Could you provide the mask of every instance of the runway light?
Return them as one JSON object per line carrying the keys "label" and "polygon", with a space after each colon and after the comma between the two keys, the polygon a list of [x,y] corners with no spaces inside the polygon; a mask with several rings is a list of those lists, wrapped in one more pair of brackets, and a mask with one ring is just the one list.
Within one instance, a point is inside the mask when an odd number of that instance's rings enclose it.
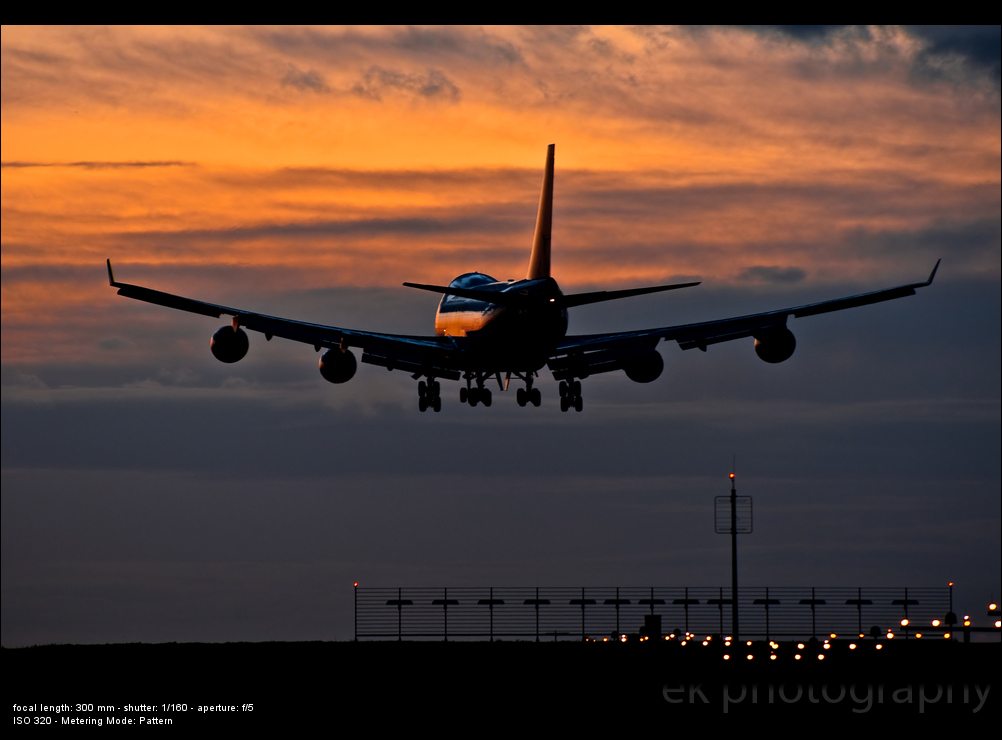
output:
{"label": "runway light", "polygon": [[825,638],[824,643],[826,646],[829,642],[829,640],[827,639],[826,640]]}
{"label": "runway light", "polygon": [[358,582],[354,582],[353,586],[356,587],[358,586]]}
{"label": "runway light", "polygon": [[1002,620],[996,620],[994,624],[995,627],[998,628],[1002,628]]}
{"label": "runway light", "polygon": [[904,627],[908,626],[910,622],[907,618],[905,618],[900,621],[901,626]]}
{"label": "runway light", "polygon": [[777,658],[777,656],[775,654],[771,654],[770,656],[770,660],[776,660]]}
{"label": "runway light", "polygon": [[724,645],[729,647],[731,644],[731,642],[729,641],[725,641]]}
{"label": "runway light", "polygon": [[855,650],[857,646],[856,645],[855,643],[850,643],[849,648],[851,650]]}
{"label": "runway light", "polygon": [[818,654],[817,658],[819,659],[817,660],[824,660],[824,657],[826,657],[822,654]]}
{"label": "runway light", "polygon": [[990,603],[992,604],[989,604],[989,610],[994,611],[998,608],[998,605],[994,603]]}
{"label": "runway light", "polygon": [[747,660],[751,660],[753,659],[753,655],[751,654],[749,654],[746,656]]}
{"label": "runway light", "polygon": [[922,633],[916,633],[916,638],[920,638],[922,637]]}
{"label": "runway light", "polygon": [[937,627],[941,624],[940,620],[936,619],[934,619],[931,623],[933,627]]}
{"label": "runway light", "polygon": [[971,621],[970,620],[965,618],[964,623],[963,621],[964,626],[969,626],[971,625]]}
{"label": "runway light", "polygon": [[687,643],[688,642],[684,640],[680,642],[681,646],[685,646]]}
{"label": "runway light", "polygon": [[798,643],[797,648],[800,649],[804,649],[805,646],[804,643]]}
{"label": "runway light", "polygon": [[747,647],[748,646],[752,646],[752,641],[751,642],[750,640],[746,642]]}
{"label": "runway light", "polygon": [[703,646],[706,646],[710,643],[706,640],[705,639],[702,643]]}
{"label": "runway light", "polygon": [[729,660],[730,658],[731,657],[727,654],[726,653],[723,657],[724,660]]}
{"label": "runway light", "polygon": [[802,656],[800,654],[796,654],[794,657],[795,660],[800,660]]}
{"label": "runway light", "polygon": [[834,633],[830,633],[830,637],[831,639],[835,639],[837,637],[836,633],[832,632]]}
{"label": "runway light", "polygon": [[947,632],[948,633],[944,633],[943,637],[947,639],[951,638],[951,633]]}
{"label": "runway light", "polygon": [[894,633],[889,631],[886,635],[886,638],[889,639],[889,640],[894,638]]}
{"label": "runway light", "polygon": [[876,647],[877,650],[881,650],[883,646],[881,644],[877,644]]}
{"label": "runway light", "polygon": [[627,636],[625,635],[621,635],[620,640],[621,642],[625,643],[627,640]]}
{"label": "runway light", "polygon": [[830,649],[831,645],[826,642],[823,646],[823,649]]}
{"label": "runway light", "polygon": [[859,638],[861,639],[865,639],[865,634],[863,633],[859,633]]}

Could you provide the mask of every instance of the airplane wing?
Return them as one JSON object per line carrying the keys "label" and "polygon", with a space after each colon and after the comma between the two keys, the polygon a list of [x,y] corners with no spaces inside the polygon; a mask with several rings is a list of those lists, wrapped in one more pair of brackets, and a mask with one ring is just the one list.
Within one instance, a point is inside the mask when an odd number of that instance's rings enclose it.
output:
{"label": "airplane wing", "polygon": [[650,353],[661,340],[675,340],[683,350],[698,348],[705,351],[709,345],[752,336],[760,338],[771,330],[784,329],[789,316],[800,318],[914,295],[917,289],[931,285],[940,264],[938,260],[927,281],[811,304],[726,319],[644,330],[603,334],[568,336],[560,343],[548,362],[548,366],[556,379],[584,378],[589,375],[621,369],[632,359]]}
{"label": "airplane wing", "polygon": [[118,289],[119,295],[154,304],[211,317],[232,316],[234,326],[263,333],[268,341],[275,336],[312,345],[318,353],[321,348],[356,347],[363,349],[362,362],[434,377],[458,380],[461,374],[457,362],[461,353],[462,338],[430,336],[413,336],[373,333],[286,319],[191,299],[148,288],[115,281],[109,259],[107,263],[110,285]]}

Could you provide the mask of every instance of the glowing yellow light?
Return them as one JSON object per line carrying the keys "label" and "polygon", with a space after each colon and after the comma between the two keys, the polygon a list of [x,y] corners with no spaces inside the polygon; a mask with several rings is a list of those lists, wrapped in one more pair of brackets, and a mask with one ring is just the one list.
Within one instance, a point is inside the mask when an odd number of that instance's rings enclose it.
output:
{"label": "glowing yellow light", "polygon": [[965,625],[963,626],[970,626],[971,624],[970,620],[966,619],[965,619],[963,624]]}
{"label": "glowing yellow light", "polygon": [[822,654],[818,654],[817,658],[819,659],[817,660],[824,660],[824,655]]}
{"label": "glowing yellow light", "polygon": [[826,640],[825,638],[824,643],[826,646],[829,642],[829,640],[827,639]]}
{"label": "glowing yellow light", "polygon": [[736,474],[732,473],[729,475],[730,479],[734,479]]}
{"label": "glowing yellow light", "polygon": [[889,631],[886,636],[887,639],[893,639],[894,635],[893,633]]}
{"label": "glowing yellow light", "polygon": [[922,633],[916,633],[916,638],[920,638],[922,637]]}
{"label": "glowing yellow light", "polygon": [[907,626],[909,625],[909,621],[906,617],[900,621],[901,626]]}
{"label": "glowing yellow light", "polygon": [[954,582],[949,582],[948,584],[951,588],[954,584]]}
{"label": "glowing yellow light", "polygon": [[703,646],[707,646],[709,644],[708,641],[704,640],[702,643]]}
{"label": "glowing yellow light", "polygon": [[800,654],[796,654],[794,657],[795,660],[800,660],[802,656]]}
{"label": "glowing yellow light", "polygon": [[622,635],[620,638],[620,641],[625,643],[627,640],[627,639],[626,635]]}
{"label": "glowing yellow light", "polygon": [[876,647],[877,651],[878,650],[882,649],[883,646],[881,644],[877,644]]}
{"label": "glowing yellow light", "polygon": [[748,646],[751,646],[753,644],[750,640],[746,642],[747,647]]}
{"label": "glowing yellow light", "polygon": [[804,649],[805,646],[804,643],[798,643],[797,648],[800,649]]}
{"label": "glowing yellow light", "polygon": [[948,633],[944,633],[943,637],[947,639],[948,639],[951,637],[951,633],[947,632]]}
{"label": "glowing yellow light", "polygon": [[996,620],[994,624],[995,627],[998,628],[1002,627],[1002,620]]}
{"label": "glowing yellow light", "polygon": [[830,633],[830,637],[831,639],[835,639],[837,637],[836,633]]}
{"label": "glowing yellow light", "polygon": [[751,660],[753,659],[753,655],[751,654],[749,654],[746,656],[747,660]]}
{"label": "glowing yellow light", "polygon": [[683,640],[680,644],[683,646],[685,646],[687,643],[687,641]]}
{"label": "glowing yellow light", "polygon": [[854,643],[850,643],[849,648],[851,650],[855,650],[856,648],[856,644]]}
{"label": "glowing yellow light", "polygon": [[998,605],[994,603],[990,603],[992,604],[989,604],[989,609],[993,611],[995,611],[998,607]]}
{"label": "glowing yellow light", "polygon": [[354,582],[354,587],[357,587],[358,586],[358,582]]}
{"label": "glowing yellow light", "polygon": [[931,623],[933,627],[937,627],[941,624],[940,620],[936,619],[934,619]]}
{"label": "glowing yellow light", "polygon": [[731,644],[731,642],[729,641],[725,641],[725,646],[730,646]]}
{"label": "glowing yellow light", "polygon": [[730,656],[726,654],[723,657],[724,660],[729,660],[730,658]]}
{"label": "glowing yellow light", "polygon": [[771,654],[770,656],[770,660],[776,660],[777,658],[777,656],[775,654]]}
{"label": "glowing yellow light", "polygon": [[832,646],[826,642],[823,646],[823,649],[828,649]]}

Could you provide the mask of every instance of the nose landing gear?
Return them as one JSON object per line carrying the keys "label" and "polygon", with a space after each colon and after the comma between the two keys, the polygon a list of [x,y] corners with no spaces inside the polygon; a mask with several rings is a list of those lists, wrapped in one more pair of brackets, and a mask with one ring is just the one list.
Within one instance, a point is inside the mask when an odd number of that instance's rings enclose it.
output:
{"label": "nose landing gear", "polygon": [[435,412],[439,412],[441,408],[440,383],[430,377],[427,383],[423,380],[418,383],[419,411],[424,412],[430,407]]}
{"label": "nose landing gear", "polygon": [[579,413],[583,407],[583,402],[581,392],[581,382],[573,379],[569,382],[561,381],[559,385],[560,403],[561,412],[566,412],[572,407]]}

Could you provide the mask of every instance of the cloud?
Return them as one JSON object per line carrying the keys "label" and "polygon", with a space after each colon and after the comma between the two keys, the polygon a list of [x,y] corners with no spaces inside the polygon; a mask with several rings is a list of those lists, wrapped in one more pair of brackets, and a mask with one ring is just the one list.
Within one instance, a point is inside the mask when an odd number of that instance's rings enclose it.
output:
{"label": "cloud", "polygon": [[807,275],[803,269],[796,267],[762,266],[752,266],[744,270],[737,276],[740,281],[771,283],[795,283],[803,281]]}
{"label": "cloud", "polygon": [[440,98],[447,99],[454,102],[460,99],[460,89],[440,71],[435,69],[430,69],[424,74],[409,74],[396,70],[385,69],[378,66],[368,68],[363,78],[352,86],[351,92],[360,97],[381,100],[383,95],[390,91],[411,93],[427,99]]}
{"label": "cloud", "polygon": [[291,65],[289,69],[283,78],[281,84],[284,86],[289,86],[304,91],[311,91],[319,93],[329,93],[331,90],[321,73],[313,69],[304,72]]}

